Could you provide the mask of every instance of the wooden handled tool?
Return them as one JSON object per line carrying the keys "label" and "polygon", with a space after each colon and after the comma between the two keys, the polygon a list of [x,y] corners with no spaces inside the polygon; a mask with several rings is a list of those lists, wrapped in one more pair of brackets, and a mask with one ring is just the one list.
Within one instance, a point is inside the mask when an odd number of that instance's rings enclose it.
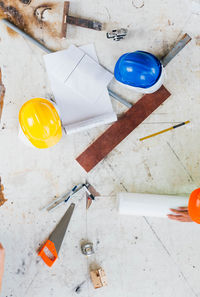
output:
{"label": "wooden handled tool", "polygon": [[82,18],[71,16],[69,14],[69,7],[70,3],[69,1],[65,1],[64,4],[63,16],[62,33],[61,33],[63,38],[66,38],[67,28],[67,24],[75,25],[78,26],[86,28],[95,30],[100,31],[102,30],[102,24],[99,22],[94,20],[90,20]]}

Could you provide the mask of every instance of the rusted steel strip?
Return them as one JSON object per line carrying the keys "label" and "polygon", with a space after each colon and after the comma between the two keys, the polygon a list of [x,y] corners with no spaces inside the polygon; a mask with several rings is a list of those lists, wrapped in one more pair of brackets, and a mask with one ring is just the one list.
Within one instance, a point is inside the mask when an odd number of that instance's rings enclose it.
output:
{"label": "rusted steel strip", "polygon": [[4,103],[5,89],[5,88],[2,82],[2,78],[1,67],[0,69],[0,119],[1,121],[1,117]]}
{"label": "rusted steel strip", "polygon": [[170,93],[163,85],[159,90],[152,94],[146,94],[127,111],[118,121],[113,124],[95,141],[76,159],[79,164],[88,172],[92,169],[104,158],[139,125],[155,110],[170,96]]}

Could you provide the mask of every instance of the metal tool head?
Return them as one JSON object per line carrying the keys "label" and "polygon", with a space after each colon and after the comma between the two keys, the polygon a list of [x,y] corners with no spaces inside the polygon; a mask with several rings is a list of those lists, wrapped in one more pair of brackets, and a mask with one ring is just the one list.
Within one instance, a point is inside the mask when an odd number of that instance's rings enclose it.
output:
{"label": "metal tool head", "polygon": [[91,194],[95,197],[100,196],[100,193],[96,191],[96,189],[90,184],[88,184],[88,189]]}
{"label": "metal tool head", "polygon": [[65,192],[61,197],[59,197],[55,200],[43,208],[43,209],[47,209],[45,210],[50,211],[61,205],[61,204],[66,202],[75,194],[80,190],[82,189],[83,185],[84,184],[78,184],[74,186],[70,192],[69,190],[66,194]]}
{"label": "metal tool head", "polygon": [[93,22],[92,27],[92,29],[99,31],[103,30],[102,29],[102,23],[101,23],[97,21],[91,21]]}
{"label": "metal tool head", "polygon": [[86,183],[84,185],[90,193],[91,194],[95,197],[100,196],[100,193],[96,191],[96,190],[87,180]]}
{"label": "metal tool head", "polygon": [[92,203],[92,202],[94,199],[93,200],[87,192],[86,193],[86,209],[89,209]]}
{"label": "metal tool head", "polygon": [[93,186],[86,181],[86,184],[85,182],[84,186],[86,190],[86,209],[90,209],[88,208],[91,206],[93,199],[94,201],[96,196],[100,196],[100,194],[95,190]]}

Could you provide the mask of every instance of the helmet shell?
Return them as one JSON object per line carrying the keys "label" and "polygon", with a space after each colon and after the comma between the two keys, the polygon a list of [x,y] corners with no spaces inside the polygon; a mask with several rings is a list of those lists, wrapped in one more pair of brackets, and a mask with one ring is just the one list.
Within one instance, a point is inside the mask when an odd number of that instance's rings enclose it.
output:
{"label": "helmet shell", "polygon": [[61,121],[58,113],[56,109],[53,104],[46,99],[40,98],[35,98],[26,102],[21,108],[19,114],[19,122],[22,130],[24,134],[33,145],[38,148],[48,148],[54,145],[61,139],[62,135],[62,130]]}
{"label": "helmet shell", "polygon": [[118,60],[115,66],[114,75],[117,81],[127,85],[139,88],[144,88],[144,89],[152,87],[159,79],[161,75],[162,69],[162,65],[160,61],[156,57],[150,53],[143,51],[136,51],[131,53],[127,53],[121,56]]}
{"label": "helmet shell", "polygon": [[199,188],[195,190],[190,194],[190,196],[188,204],[188,208],[189,214],[192,220],[197,223],[200,224],[200,188]]}

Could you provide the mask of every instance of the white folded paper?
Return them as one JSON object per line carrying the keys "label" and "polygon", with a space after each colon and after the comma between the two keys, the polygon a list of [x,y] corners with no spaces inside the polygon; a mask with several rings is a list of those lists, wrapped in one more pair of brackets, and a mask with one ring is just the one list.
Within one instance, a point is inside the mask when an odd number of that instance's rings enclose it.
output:
{"label": "white folded paper", "polygon": [[108,71],[98,64],[98,59],[93,44],[78,48],[73,45],[69,47],[69,49],[49,54],[44,56],[45,63],[47,71],[51,84],[52,89],[60,114],[63,126],[65,127],[68,134],[98,126],[102,124],[106,124],[117,120],[116,114],[114,113],[109,95],[107,90],[107,86],[113,78],[113,74]]}
{"label": "white folded paper", "polygon": [[133,215],[138,216],[161,217],[166,217],[167,219],[167,214],[171,213],[169,208],[176,208],[182,206],[188,206],[188,197],[175,196],[169,195],[156,195],[152,194],[130,193],[120,193],[117,195],[118,203],[118,210],[121,215]]}

